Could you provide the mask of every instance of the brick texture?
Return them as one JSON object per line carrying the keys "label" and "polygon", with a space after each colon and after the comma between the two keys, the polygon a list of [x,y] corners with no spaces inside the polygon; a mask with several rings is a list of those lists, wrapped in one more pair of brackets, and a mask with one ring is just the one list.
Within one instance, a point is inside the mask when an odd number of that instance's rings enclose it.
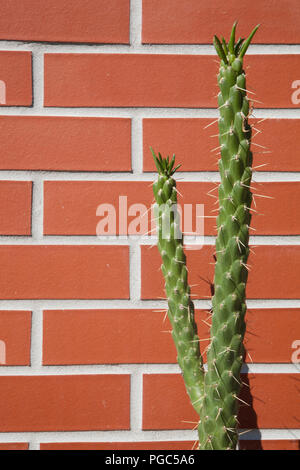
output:
{"label": "brick texture", "polygon": [[[140,223],[136,230],[141,234],[147,234],[151,228],[151,210],[147,212],[153,202],[153,191],[148,182],[125,182],[109,181],[105,182],[79,181],[46,181],[44,187],[44,203],[45,207],[44,224],[44,231],[46,235],[95,235],[98,223],[108,216],[106,212],[97,213],[98,206],[102,204],[110,204],[115,208],[116,234],[136,234],[134,220],[137,217],[141,218]],[[254,196],[252,225],[256,235],[300,235],[300,221],[298,217],[300,198],[300,183],[295,182],[253,183],[253,190]],[[211,183],[189,182],[178,182],[178,189],[183,197],[178,199],[184,210],[184,204],[192,204],[193,216],[193,231],[196,231],[196,204],[203,204],[205,217],[204,224],[204,234],[209,235],[216,235],[216,219],[214,218],[216,205],[216,185]],[[119,217],[124,203],[120,201],[119,196],[127,197],[127,210],[134,204],[144,204],[144,209],[139,208],[139,213],[132,210],[125,218],[125,227],[119,225]],[[202,227],[198,226],[198,233],[202,234]],[[190,227],[183,227],[188,231]],[[277,216],[273,217],[276,211]]]}
{"label": "brick texture", "polygon": [[122,429],[129,429],[129,375],[81,375],[59,376],[31,376],[12,376],[0,377],[0,407],[2,419],[0,426],[1,432],[41,431],[115,430]]}
{"label": "brick texture", "polygon": [[0,76],[0,106],[32,106],[32,76],[31,53],[26,51],[0,51],[0,67],[1,71]]}
{"label": "brick texture", "polygon": [[[176,363],[176,353],[174,344],[170,334],[171,327],[165,313],[157,310],[127,309],[115,310],[50,310],[44,312],[43,353],[43,365],[99,364],[154,363]],[[245,344],[247,352],[244,360],[249,363],[291,363],[294,350],[292,346],[295,339],[295,327],[300,316],[300,309],[249,309],[246,317],[247,325]],[[209,337],[209,316],[206,310],[196,310],[196,315],[199,338],[205,338]],[[137,325],[139,329],[139,335],[132,335]]]}
{"label": "brick texture", "polygon": [[[156,442],[105,442],[89,443],[85,442],[55,443],[41,443],[40,448],[43,450],[194,450],[197,443],[197,441],[158,441]],[[293,440],[244,440],[239,441],[239,446],[241,450],[299,450],[299,440]]]}
{"label": "brick texture", "polygon": [[2,138],[1,143],[1,155],[0,170],[33,170],[68,171],[131,171],[131,124],[129,119],[109,119],[102,118],[35,116],[0,116],[0,126]]}
{"label": "brick texture", "polygon": [[23,181],[0,181],[0,235],[31,235],[31,213],[32,191],[32,182]]}
{"label": "brick texture", "polygon": [[1,5],[0,32],[0,39],[30,41],[65,42],[90,43],[129,43],[129,0],[90,0],[86,1],[78,0],[48,0],[44,2],[37,0],[11,0]]}
{"label": "brick texture", "polygon": [[[298,379],[298,374],[249,374],[241,379],[250,385],[250,389],[244,386],[241,395],[242,399],[251,405],[250,407],[240,403],[239,420],[241,429],[264,428],[276,428],[280,429],[289,428],[299,429],[299,424],[295,412],[299,408],[297,387]],[[192,407],[187,396],[182,378],[179,374],[145,374],[143,384],[143,430],[168,429],[193,429],[197,421],[198,416]]]}
{"label": "brick texture", "polygon": [[238,30],[240,36],[244,37],[249,35],[253,25],[260,24],[260,28],[252,43],[292,44],[300,42],[299,26],[300,18],[300,8],[298,0],[284,0],[280,2],[273,0],[255,0],[251,2],[244,0],[227,0],[225,9],[223,0],[201,0],[187,0],[183,2],[179,0],[143,0],[143,42],[155,44],[180,44],[211,43],[214,34],[220,35],[230,31],[234,21],[238,18]]}
{"label": "brick texture", "polygon": [[[160,254],[151,235],[155,228],[155,216],[149,209],[154,200],[152,185],[156,172],[149,146],[164,156],[176,154],[177,164],[181,164],[178,180],[179,203],[183,208],[185,235],[204,235],[204,246],[185,246],[193,299],[201,299],[195,312],[202,352],[208,344],[215,247],[219,150],[217,108],[219,60],[212,46],[213,34],[228,36],[234,20],[238,21],[237,34],[245,37],[257,23],[261,23],[244,63],[250,102],[249,120],[253,127],[252,142],[254,176],[247,300],[256,308],[247,308],[244,362],[252,372],[242,378],[251,387],[242,389],[240,406],[239,426],[256,432],[242,434],[241,450],[299,450],[299,391],[300,247],[300,167],[299,138],[300,78],[299,74],[300,0],[212,0],[11,0],[1,3],[0,30],[0,222],[0,436],[0,450],[36,449],[55,450],[188,450],[197,445],[196,416],[187,396],[181,375],[169,373],[178,361],[167,315]],[[175,440],[174,430],[193,430],[185,440]],[[191,208],[192,204],[192,225],[186,216]]]}
{"label": "brick texture", "polygon": [[279,440],[266,440],[262,441],[256,440],[240,440],[239,444],[240,450],[299,450],[300,445],[300,441],[296,439],[292,440],[293,439]]}
{"label": "brick texture", "polygon": [[192,450],[194,443],[193,441],[161,441],[157,442],[105,442],[87,443],[83,442],[71,443],[42,443],[40,447],[42,451],[43,450]]}
{"label": "brick texture", "polygon": [[35,246],[0,246],[0,255],[2,266],[0,278],[0,299],[91,299],[128,298],[129,294],[128,268],[128,248],[119,246],[61,246],[51,245]]}
{"label": "brick texture", "polygon": [[[45,54],[45,106],[68,107],[79,107],[83,106],[94,107],[177,107],[181,108],[216,107],[217,103],[216,97],[217,91],[216,74],[218,69],[214,56],[151,54],[54,54]],[[292,85],[297,78],[298,68],[298,55],[263,55],[255,56],[249,55],[244,63],[248,74],[248,88],[256,93],[255,99],[261,102],[255,102],[256,108],[296,108],[300,106],[298,102],[294,104],[292,100],[293,89]],[[276,69],[276,80],[264,80],[271,70]]]}
{"label": "brick texture", "polygon": [[31,328],[31,312],[26,311],[0,310],[0,365],[7,366],[23,365],[25,366],[30,365]]}
{"label": "brick texture", "polygon": [[[250,269],[247,287],[247,294],[248,298],[259,299],[271,298],[276,299],[297,299],[299,296],[299,286],[300,246],[280,246],[266,245],[253,248],[255,254],[251,252],[249,258]],[[210,288],[207,280],[213,281],[213,262],[214,246],[205,245],[199,250],[187,251],[187,262],[190,276],[189,283],[196,286],[190,290],[195,294],[195,298],[211,298]],[[165,297],[163,285],[163,279],[162,274],[158,274],[161,263],[158,251],[156,247],[150,248],[146,246],[141,246],[142,258],[142,299],[156,299]],[[288,271],[285,266],[289,266]]]}
{"label": "brick texture", "polygon": [[[215,119],[204,118],[196,119],[183,118],[161,119],[143,119],[143,141],[144,171],[155,171],[155,167],[149,147],[151,146],[160,151],[163,155],[175,153],[182,165],[179,171],[217,171],[217,156],[212,151],[218,144],[217,137],[211,138],[218,134],[218,125]],[[257,130],[253,130],[253,143],[258,145],[252,145],[254,164],[256,171],[300,171],[300,155],[298,150],[295,146],[295,141],[300,131],[300,119],[268,119],[261,122],[261,118],[251,119],[252,124]]]}
{"label": "brick texture", "polygon": [[17,443],[0,443],[0,450],[10,451],[21,450],[28,450],[28,443],[19,443],[15,442]]}

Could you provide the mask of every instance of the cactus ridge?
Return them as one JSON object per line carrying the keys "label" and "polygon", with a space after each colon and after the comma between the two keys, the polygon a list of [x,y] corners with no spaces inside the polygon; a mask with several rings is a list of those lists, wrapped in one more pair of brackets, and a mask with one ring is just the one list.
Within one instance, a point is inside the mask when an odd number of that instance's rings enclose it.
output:
{"label": "cactus ridge", "polygon": [[248,274],[247,262],[249,253],[249,228],[251,217],[250,211],[252,198],[250,188],[252,173],[252,154],[250,150],[251,128],[247,120],[249,113],[249,102],[247,98],[245,74],[243,67],[243,59],[252,38],[258,27],[254,29],[246,41],[239,40],[235,43],[236,22],[233,26],[229,42],[221,41],[215,36],[214,45],[221,60],[218,78],[219,89],[218,102],[220,115],[219,122],[219,138],[221,158],[218,163],[221,179],[219,187],[219,212],[217,220],[216,258],[214,282],[214,295],[212,301],[212,316],[211,341],[207,353],[207,371],[205,375],[204,398],[198,430],[200,449],[235,449],[238,441],[237,418],[239,400],[238,396],[241,388],[240,373],[244,355],[243,341],[245,330],[245,316],[246,310],[245,291]]}
{"label": "cactus ridge", "polygon": [[175,167],[175,155],[170,159],[161,157],[160,153],[156,156],[153,150],[151,149],[158,172],[158,177],[152,186],[156,202],[155,215],[158,227],[158,246],[162,259],[162,271],[165,281],[165,289],[168,300],[168,315],[172,328],[172,336],[176,347],[178,363],[181,369],[187,392],[195,410],[199,415],[202,403],[204,373],[202,356],[200,352],[199,341],[194,315],[194,305],[190,298],[190,288],[188,284],[188,274],[186,264],[186,258],[183,247],[183,239],[180,227],[180,220],[177,208],[177,198],[176,181],[172,176],[180,165]]}

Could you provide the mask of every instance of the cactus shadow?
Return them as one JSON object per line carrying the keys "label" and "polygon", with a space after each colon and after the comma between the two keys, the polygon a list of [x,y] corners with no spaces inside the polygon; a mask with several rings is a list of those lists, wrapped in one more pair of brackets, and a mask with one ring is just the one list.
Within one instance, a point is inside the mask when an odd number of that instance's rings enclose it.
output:
{"label": "cactus shadow", "polygon": [[[246,367],[246,371],[241,374],[241,379],[243,383],[240,395],[240,397],[247,405],[241,402],[239,408],[238,418],[241,428],[245,430],[245,434],[242,434],[242,439],[239,440],[239,448],[242,450],[263,450],[262,443],[262,438],[261,433],[258,426],[258,418],[255,410],[253,406],[253,396],[251,392],[250,384],[249,379],[249,374],[247,364]],[[245,352],[244,361],[246,356],[246,350]]]}

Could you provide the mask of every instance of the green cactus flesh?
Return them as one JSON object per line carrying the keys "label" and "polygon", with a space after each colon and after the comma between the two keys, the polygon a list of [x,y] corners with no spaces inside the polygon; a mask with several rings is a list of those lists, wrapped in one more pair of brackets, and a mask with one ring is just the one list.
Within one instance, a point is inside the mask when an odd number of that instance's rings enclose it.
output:
{"label": "green cactus flesh", "polygon": [[163,159],[159,153],[158,158],[152,151],[156,166],[158,170],[158,177],[152,186],[156,202],[156,210],[155,214],[158,227],[158,246],[162,259],[162,271],[165,281],[165,288],[168,301],[168,314],[172,329],[172,335],[177,351],[177,360],[182,372],[187,392],[196,412],[200,414],[203,395],[203,382],[204,376],[203,363],[200,351],[196,324],[194,318],[194,305],[190,298],[190,288],[188,284],[188,275],[186,265],[186,259],[183,248],[182,234],[180,230],[180,221],[177,209],[177,198],[176,181],[172,176],[178,167],[174,167],[175,155],[170,162],[169,158]]}
{"label": "green cactus flesh", "polygon": [[237,424],[237,416],[241,384],[240,373],[244,354],[243,341],[245,330],[245,315],[246,311],[245,292],[248,273],[247,261],[249,252],[249,227],[251,218],[250,209],[252,198],[250,187],[252,172],[252,154],[250,150],[251,128],[248,123],[249,105],[246,93],[245,73],[243,69],[243,58],[257,27],[253,31],[247,40],[243,43],[239,40],[235,45],[235,24],[234,24],[229,42],[222,45],[218,38],[214,37],[214,45],[221,60],[218,81],[220,90],[218,101],[220,116],[219,121],[219,138],[221,157],[219,161],[219,169],[221,180],[219,187],[219,212],[217,220],[216,258],[214,282],[214,295],[212,301],[212,314],[211,339],[207,354],[207,370],[205,377],[203,406],[201,410],[198,432],[200,449],[235,449],[238,441]]}
{"label": "green cactus flesh", "polygon": [[[200,450],[213,450],[236,449],[238,438],[238,422],[237,417],[241,384],[240,373],[244,357],[243,341],[245,330],[246,297],[245,293],[248,271],[250,211],[252,199],[250,188],[252,173],[252,154],[250,150],[251,128],[248,123],[249,107],[247,96],[243,58],[258,27],[253,30],[248,39],[235,41],[235,22],[228,44],[223,37],[222,42],[215,36],[214,45],[221,60],[218,81],[220,91],[218,98],[220,116],[219,121],[219,140],[221,157],[219,161],[219,168],[221,179],[219,187],[219,213],[217,219],[216,255],[210,338],[210,343],[207,349],[207,370],[204,372],[202,359],[194,316],[194,307],[190,297],[190,289],[187,282],[187,270],[182,238],[177,236],[179,228],[179,216],[177,210],[170,212],[169,208],[177,203],[176,182],[172,176],[178,167],[174,168],[175,155],[171,161],[156,155],[152,152],[159,175],[153,186],[155,198],[158,208],[157,216],[158,224],[158,246],[162,259],[162,270],[165,280],[165,286],[168,302],[168,312],[172,327],[172,334],[177,350],[179,363],[190,399],[200,418],[198,429]],[[166,218],[170,228],[166,236],[163,227]]]}

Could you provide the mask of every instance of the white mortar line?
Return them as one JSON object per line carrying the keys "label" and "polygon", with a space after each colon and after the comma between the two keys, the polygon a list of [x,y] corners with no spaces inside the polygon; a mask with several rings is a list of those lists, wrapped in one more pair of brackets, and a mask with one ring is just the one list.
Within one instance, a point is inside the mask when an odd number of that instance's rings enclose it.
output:
{"label": "white mortar line", "polygon": [[[107,237],[108,238],[93,236],[73,236],[69,235],[55,236],[44,236],[36,234],[32,239],[30,236],[8,236],[4,235],[0,236],[0,244],[4,246],[7,245],[62,245],[71,246],[78,245],[86,246],[90,245],[109,246],[132,246],[132,272],[135,273],[133,282],[136,284],[139,273],[140,256],[137,247],[140,246],[151,246],[157,244],[157,237],[153,236],[148,236],[136,238],[136,236],[117,236],[113,238]],[[300,242],[300,235],[254,235],[250,237],[250,245],[299,246]],[[185,236],[184,241],[186,245],[197,245],[200,250],[202,246],[215,244],[215,236],[208,236],[193,238],[195,237]],[[34,232],[41,232],[38,229]],[[133,265],[134,262],[139,264]],[[36,215],[35,222],[36,223],[37,217]],[[139,288],[136,289],[138,293]]]}
{"label": "white mortar line", "polygon": [[[182,429],[184,430],[162,430],[152,431],[146,430],[138,432],[126,431],[69,431],[37,432],[6,432],[0,434],[0,442],[6,443],[17,442],[34,442],[34,449],[37,442],[46,443],[72,443],[81,442],[85,443],[92,442],[138,442],[181,441],[193,441],[197,439],[197,431]],[[241,440],[261,439],[264,440],[281,440],[300,439],[300,430],[291,428],[287,429],[254,429],[247,433],[240,436]],[[241,433],[245,430],[241,429]]]}
{"label": "white mortar line", "polygon": [[[72,432],[46,432],[4,433],[0,436],[0,442],[30,442],[30,450],[39,450],[39,443],[75,443],[80,442],[84,443],[111,442],[149,442],[172,441],[197,441],[197,432],[190,430],[170,430],[165,431],[145,431],[133,434],[127,431],[102,431],[82,432],[78,431]],[[248,433],[240,436],[240,440],[292,440],[300,438],[300,434],[298,429],[262,429],[260,430],[252,430]],[[240,430],[241,433],[245,430]]]}
{"label": "white mortar line", "polygon": [[[291,374],[300,373],[300,363],[281,364],[269,363],[255,363],[255,359],[253,364],[249,363],[243,365],[241,372],[243,373],[268,374],[266,373],[275,374],[286,374],[284,373]],[[292,356],[293,350],[291,347],[290,352]]]}
{"label": "white mortar line", "polygon": [[81,442],[85,443],[92,442],[141,442],[178,441],[191,440],[193,441],[197,439],[197,435],[196,431],[183,429],[184,430],[180,430],[136,431],[118,431],[64,431],[42,432],[6,432],[0,434],[0,442],[6,443],[15,442],[34,442],[34,447],[36,442],[47,443],[56,443]]}
{"label": "white mortar line", "polygon": [[[18,116],[55,116],[102,117],[119,117],[130,118],[134,117],[147,118],[219,118],[219,113],[218,108],[203,108],[151,107],[94,107],[90,108],[86,107],[73,108],[65,107],[45,107],[41,109],[37,107],[36,108],[16,106],[6,107],[1,107],[1,116],[13,115]],[[267,108],[255,109],[255,118],[296,119],[300,119],[300,107],[296,108]]]}
{"label": "white mortar line", "polygon": [[140,302],[141,296],[141,252],[139,244],[136,241],[130,244],[129,268],[130,274],[130,300],[134,303]]}
{"label": "white mortar line", "polygon": [[[68,43],[52,43],[9,40],[0,40],[0,50],[4,51],[8,50],[17,51],[35,51],[39,50],[43,53],[76,53],[103,54],[107,53],[112,54],[140,54],[197,55],[211,55],[216,56],[216,51],[212,44],[141,44],[141,22],[142,24],[141,13],[142,15],[140,0],[138,2],[134,1],[131,5],[131,10],[132,16],[130,22],[130,37],[131,45],[115,44],[90,44]],[[249,55],[293,55],[300,54],[300,44],[251,44],[247,53]]]}
{"label": "white mortar line", "polygon": [[[84,375],[96,375],[117,374],[134,375],[133,382],[133,389],[134,395],[137,400],[137,409],[141,408],[140,403],[141,399],[139,395],[142,383],[141,378],[143,374],[180,374],[180,370],[178,364],[155,364],[151,363],[147,364],[134,364],[113,364],[71,365],[31,366],[3,366],[0,370],[0,376],[49,376]],[[243,365],[241,373],[270,374],[300,374],[300,364],[292,363],[248,363]],[[137,423],[136,417],[134,422]],[[294,351],[291,348],[291,353]]]}
{"label": "white mortar line", "polygon": [[31,336],[31,365],[30,370],[41,370],[42,365],[43,347],[43,309],[36,306],[32,311]]}
{"label": "white mortar line", "polygon": [[131,173],[131,177],[138,177],[135,175],[141,175],[143,172],[143,132],[142,119],[139,117],[131,117],[131,140],[132,170],[133,174]]}
{"label": "white mortar line", "polygon": [[[38,308],[45,310],[61,310],[102,309],[131,309],[162,309],[167,307],[166,301],[162,300],[145,300],[137,301],[112,299],[110,300],[97,300],[89,299],[85,300],[75,299],[21,299],[17,300],[0,300],[0,309],[5,310],[31,310]],[[300,299],[247,299],[247,304],[249,309],[279,308],[286,309],[300,308]],[[201,300],[193,300],[196,309],[208,309],[211,305],[210,300],[199,299]]]}
{"label": "white mortar line", "polygon": [[[32,214],[31,218],[32,222],[32,239],[30,236],[27,241],[31,240],[32,243],[41,243],[43,236],[43,207],[44,203],[43,190],[43,182],[40,174],[36,174],[33,178],[32,199]],[[0,240],[3,245],[4,240]]]}
{"label": "white mortar line", "polygon": [[[40,443],[38,438],[37,437],[36,433],[32,433],[32,436],[29,442],[29,449],[27,450],[33,450],[37,451],[40,450]],[[23,440],[22,442],[24,442]]]}
{"label": "white mortar line", "polygon": [[295,308],[299,308],[300,306],[300,300],[296,299],[247,299],[247,305],[249,309],[278,308],[290,309]]}
{"label": "white mortar line", "polygon": [[130,0],[130,45],[128,49],[133,52],[133,51],[141,49],[142,24],[142,0]]}
{"label": "white mortar line", "polygon": [[[253,182],[274,182],[293,181],[300,181],[300,173],[298,172],[258,172],[254,171],[253,174]],[[255,157],[255,152],[254,154],[254,159]]]}
{"label": "white mortar line", "polygon": [[33,81],[33,106],[34,112],[43,111],[44,93],[44,54],[39,48],[35,48],[35,49],[32,55],[32,59]]}
{"label": "white mortar line", "polygon": [[[29,181],[36,180],[37,183],[42,180],[57,181],[61,182],[66,181],[76,181],[80,182],[91,181],[98,181],[109,182],[113,181],[126,182],[139,181],[152,182],[156,179],[157,174],[153,172],[142,173],[142,163],[141,158],[137,159],[134,158],[134,173],[126,172],[123,173],[119,172],[114,173],[110,172],[86,172],[48,171],[14,170],[0,170],[0,176],[1,180],[8,180]],[[300,172],[273,172],[253,172],[253,181],[270,183],[273,182],[300,182]],[[178,182],[220,182],[220,177],[218,172],[202,172],[198,171],[192,172],[178,172],[176,173]],[[137,155],[137,149],[140,145],[135,142],[133,154]]]}
{"label": "white mortar line", "polygon": [[140,369],[140,365],[135,367],[134,366],[131,374],[130,393],[130,430],[134,433],[142,431],[142,422],[143,400],[143,373]]}

